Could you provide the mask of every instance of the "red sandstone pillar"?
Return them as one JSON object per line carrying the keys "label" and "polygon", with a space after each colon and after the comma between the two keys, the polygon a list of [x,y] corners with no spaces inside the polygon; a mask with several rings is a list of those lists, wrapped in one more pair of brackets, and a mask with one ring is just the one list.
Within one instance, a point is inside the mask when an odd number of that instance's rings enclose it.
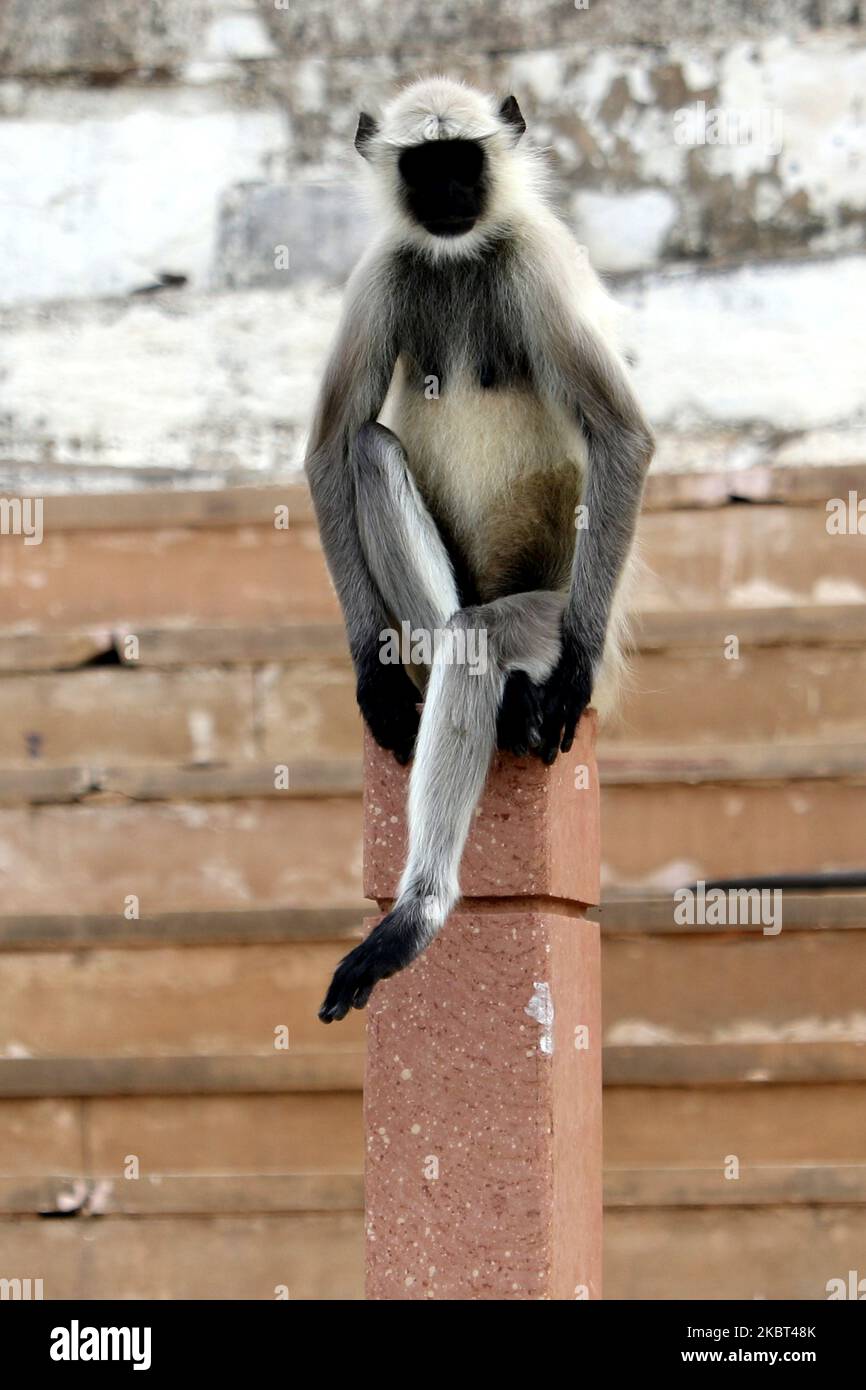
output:
{"label": "red sandstone pillar", "polygon": [[[548,769],[536,760],[496,759],[464,858],[461,876],[464,898],[433,946],[410,969],[376,987],[369,1008],[365,1100],[366,1162],[367,1297],[371,1299],[565,1299],[601,1297],[601,1019],[599,926],[585,919],[584,906],[599,901],[598,781],[594,753],[595,716],[583,718],[573,750]],[[390,905],[404,861],[406,772],[366,737],[364,892],[384,910]]]}

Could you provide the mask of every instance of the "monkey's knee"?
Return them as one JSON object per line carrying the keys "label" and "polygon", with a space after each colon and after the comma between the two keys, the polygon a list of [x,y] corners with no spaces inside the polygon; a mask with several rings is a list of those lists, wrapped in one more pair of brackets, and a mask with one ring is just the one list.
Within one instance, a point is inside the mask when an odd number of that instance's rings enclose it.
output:
{"label": "monkey's knee", "polygon": [[406,452],[398,436],[385,426],[375,422],[366,422],[358,431],[351,449],[351,459],[360,493],[369,487],[379,488],[384,487],[395,496],[399,487],[405,483],[409,476]]}
{"label": "monkey's knee", "polygon": [[384,426],[371,421],[360,428],[351,449],[359,537],[366,562],[387,609],[397,623],[409,622],[411,629],[431,634],[443,624],[458,606],[459,599],[450,559],[434,522],[425,505],[410,470],[406,454],[398,437]]}
{"label": "monkey's knee", "polygon": [[489,603],[465,607],[454,614],[449,624],[456,632],[475,633],[477,646],[483,644],[492,663],[506,673],[521,671],[534,681],[544,681],[558,659],[561,647],[561,619],[565,601],[564,595],[555,591],[535,591],[506,596]]}
{"label": "monkey's knee", "polygon": [[[407,550],[415,539],[413,533],[417,530],[426,530],[430,523],[410,471],[405,450],[399,438],[388,428],[376,422],[368,422],[360,428],[351,447],[351,457],[359,518],[368,540],[375,539],[378,543]],[[411,568],[410,553],[405,555],[405,567]]]}

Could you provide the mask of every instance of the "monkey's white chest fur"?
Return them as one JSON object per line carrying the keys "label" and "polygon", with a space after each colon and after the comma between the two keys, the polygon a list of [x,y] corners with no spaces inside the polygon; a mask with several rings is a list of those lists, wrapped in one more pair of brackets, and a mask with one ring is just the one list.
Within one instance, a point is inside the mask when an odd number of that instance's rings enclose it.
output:
{"label": "monkey's white chest fur", "polygon": [[[513,535],[515,543],[520,541],[522,501],[557,493],[556,513],[573,536],[573,508],[579,500],[586,456],[584,438],[564,413],[558,411],[526,388],[484,389],[465,372],[450,380],[438,398],[407,389],[399,364],[382,420],[398,435],[406,451],[410,469],[427,501],[444,519],[476,569],[482,572]],[[563,516],[563,492],[567,503]]]}

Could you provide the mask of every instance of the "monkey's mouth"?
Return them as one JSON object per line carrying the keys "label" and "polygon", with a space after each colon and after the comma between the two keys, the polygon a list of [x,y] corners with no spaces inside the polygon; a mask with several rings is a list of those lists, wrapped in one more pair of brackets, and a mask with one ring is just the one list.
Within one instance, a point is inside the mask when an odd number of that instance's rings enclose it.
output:
{"label": "monkey's mouth", "polygon": [[459,217],[455,216],[424,220],[423,226],[431,235],[443,237],[454,237],[465,234],[473,229],[478,219],[474,216],[468,216]]}

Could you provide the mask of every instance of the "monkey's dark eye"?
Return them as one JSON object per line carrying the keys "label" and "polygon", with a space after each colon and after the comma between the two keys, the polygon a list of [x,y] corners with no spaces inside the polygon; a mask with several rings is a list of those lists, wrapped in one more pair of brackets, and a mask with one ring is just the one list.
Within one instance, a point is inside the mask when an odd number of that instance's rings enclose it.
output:
{"label": "monkey's dark eye", "polygon": [[455,140],[451,141],[432,141],[405,149],[401,152],[398,165],[401,178],[405,207],[415,219],[435,235],[455,236],[471,229],[483,211],[486,193],[485,180],[485,155],[480,145],[473,141]]}

